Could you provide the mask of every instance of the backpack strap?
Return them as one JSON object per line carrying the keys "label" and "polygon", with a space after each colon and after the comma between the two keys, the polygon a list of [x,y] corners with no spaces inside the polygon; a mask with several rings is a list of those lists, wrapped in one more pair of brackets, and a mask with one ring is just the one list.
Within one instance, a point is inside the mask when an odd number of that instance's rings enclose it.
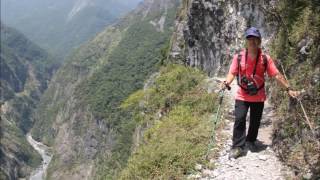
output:
{"label": "backpack strap", "polygon": [[240,65],[242,57],[242,54],[239,53],[237,56],[238,68],[238,76],[240,76],[241,69],[241,65]]}
{"label": "backpack strap", "polygon": [[264,72],[268,71],[267,70],[268,63],[268,59],[266,55],[264,54],[262,55],[263,61],[265,68]]}
{"label": "backpack strap", "polygon": [[240,62],[241,64],[242,55],[240,52],[237,56],[238,67],[237,82],[238,86],[242,88],[244,90],[248,90],[246,88],[242,86],[240,82],[241,80],[241,73],[240,75],[241,71],[241,66]]}
{"label": "backpack strap", "polygon": [[[264,72],[268,71],[267,70],[268,60],[266,55],[264,53],[262,56],[265,69]],[[258,89],[258,91],[262,89],[263,87],[264,89],[265,84],[264,82]]]}

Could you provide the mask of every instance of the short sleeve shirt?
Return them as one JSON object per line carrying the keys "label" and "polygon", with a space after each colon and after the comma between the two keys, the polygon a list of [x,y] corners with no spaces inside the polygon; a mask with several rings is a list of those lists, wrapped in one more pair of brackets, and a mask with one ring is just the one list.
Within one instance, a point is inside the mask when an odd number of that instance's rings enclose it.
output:
{"label": "short sleeve shirt", "polygon": [[[263,54],[260,48],[259,50],[259,54],[258,61],[256,69],[256,73],[254,77],[253,75],[254,67],[256,63],[256,59],[251,59],[248,55],[247,60],[245,60],[246,56],[246,51],[245,49],[240,52],[241,56],[240,67],[240,77],[244,76],[245,75],[249,80],[254,81],[258,88],[264,85],[265,79],[264,75],[267,73],[269,77],[273,77],[277,75],[279,72],[275,64],[271,58],[270,56],[266,55],[267,57],[267,66],[264,65]],[[250,102],[264,102],[266,99],[266,95],[265,90],[264,88],[260,89],[256,95],[250,95],[243,89],[238,86],[238,87],[235,99]],[[233,58],[232,63],[228,72],[236,76],[238,75],[239,68],[238,67],[238,54],[236,54]]]}

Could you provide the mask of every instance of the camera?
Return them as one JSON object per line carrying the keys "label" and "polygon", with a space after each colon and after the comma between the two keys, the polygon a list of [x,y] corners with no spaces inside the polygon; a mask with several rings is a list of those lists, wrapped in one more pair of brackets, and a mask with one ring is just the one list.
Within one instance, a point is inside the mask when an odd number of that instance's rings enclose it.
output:
{"label": "camera", "polygon": [[246,92],[250,95],[256,95],[258,93],[258,89],[254,82],[249,80],[248,79],[246,76],[244,76],[241,78],[241,82],[245,83],[245,84],[247,87]]}

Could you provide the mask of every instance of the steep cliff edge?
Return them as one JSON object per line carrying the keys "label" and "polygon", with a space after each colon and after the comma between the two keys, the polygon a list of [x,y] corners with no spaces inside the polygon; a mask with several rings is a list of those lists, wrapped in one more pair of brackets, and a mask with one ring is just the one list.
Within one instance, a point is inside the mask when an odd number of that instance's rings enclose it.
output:
{"label": "steep cliff edge", "polygon": [[126,161],[130,153],[131,143],[131,137],[134,130],[134,124],[131,120],[129,113],[119,109],[120,104],[129,94],[142,87],[145,79],[158,69],[158,63],[162,57],[161,50],[167,43],[172,31],[175,14],[179,1],[171,0],[164,0],[160,1],[146,0],[133,11],[119,22],[109,27],[103,32],[77,50],[66,63],[57,73],[41,101],[39,107],[34,116],[36,122],[32,132],[33,136],[54,148],[54,154],[48,170],[48,179],[69,179],[114,177]]}
{"label": "steep cliff edge", "polygon": [[[194,172],[194,166],[198,163],[207,163],[205,157],[208,149],[208,145],[212,136],[212,127],[214,119],[212,113],[216,112],[218,104],[216,93],[208,93],[209,85],[204,72],[194,68],[171,64],[161,68],[160,72],[153,79],[144,89],[137,91],[128,97],[120,107],[131,110],[137,129],[134,138],[137,144],[133,147],[133,151],[125,167],[120,174],[119,179],[186,179],[188,175]],[[214,157],[216,150],[214,150],[209,153]],[[218,122],[217,129],[224,123]]]}
{"label": "steep cliff edge", "polygon": [[27,177],[29,175],[31,168],[35,168],[39,164],[41,160],[39,156],[28,143],[26,140],[25,135],[32,126],[33,122],[31,116],[33,110],[38,102],[41,95],[46,88],[52,74],[55,68],[53,64],[53,60],[47,52],[40,48],[29,40],[23,35],[14,29],[1,24],[1,50],[0,54],[1,66],[1,74],[0,78],[1,86],[1,96],[0,100],[1,108],[0,134],[1,134],[0,158],[1,164],[0,175],[0,179],[14,179]]}

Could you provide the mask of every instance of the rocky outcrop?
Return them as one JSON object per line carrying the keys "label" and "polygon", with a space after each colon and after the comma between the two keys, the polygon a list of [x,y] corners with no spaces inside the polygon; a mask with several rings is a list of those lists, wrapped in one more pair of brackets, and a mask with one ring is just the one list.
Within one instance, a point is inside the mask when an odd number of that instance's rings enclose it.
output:
{"label": "rocky outcrop", "polygon": [[252,25],[260,29],[263,37],[263,47],[266,47],[276,30],[275,22],[267,19],[268,16],[265,10],[267,8],[273,8],[274,4],[274,1],[257,0],[246,0],[242,1],[238,0],[185,0],[177,20],[176,25],[175,32],[171,42],[171,56],[175,62],[182,63],[193,67],[197,67],[205,71],[210,75],[213,75],[226,72],[226,67],[230,64],[230,60],[237,51],[244,47],[244,30]]}

